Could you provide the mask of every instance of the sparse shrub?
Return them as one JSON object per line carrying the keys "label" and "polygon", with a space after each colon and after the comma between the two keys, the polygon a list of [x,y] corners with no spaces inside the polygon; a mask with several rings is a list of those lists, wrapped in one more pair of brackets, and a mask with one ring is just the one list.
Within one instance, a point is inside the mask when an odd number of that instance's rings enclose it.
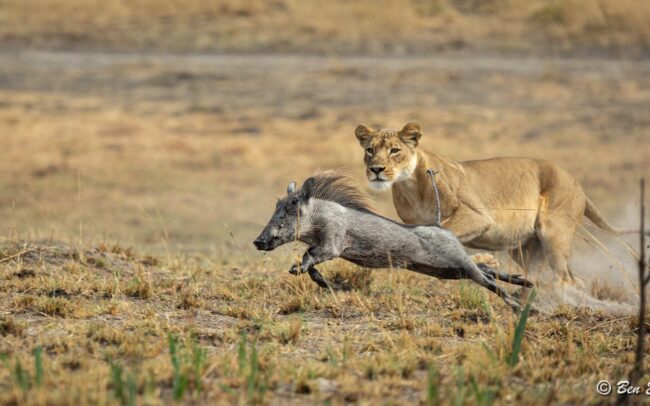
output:
{"label": "sparse shrub", "polygon": [[427,405],[431,406],[439,404],[439,388],[440,378],[438,372],[433,365],[429,365],[427,373]]}
{"label": "sparse shrub", "polygon": [[280,309],[279,307],[278,313],[282,315],[287,315],[301,312],[305,311],[308,306],[310,302],[310,297],[305,295],[293,295],[288,298],[288,300],[280,304]]}
{"label": "sparse shrub", "polygon": [[302,329],[303,321],[299,318],[295,317],[287,321],[281,322],[276,328],[275,334],[276,338],[280,343],[285,344],[295,344],[299,341]]}
{"label": "sparse shrub", "polygon": [[310,378],[309,373],[303,370],[301,370],[294,379],[293,386],[295,393],[302,394],[308,394],[312,392],[312,389],[309,383]]}
{"label": "sparse shrub", "polygon": [[404,330],[411,331],[415,329],[419,326],[425,322],[421,318],[408,316],[404,313],[400,313],[399,318],[395,319],[391,319],[384,323],[385,328],[392,330]]}
{"label": "sparse shrub", "polygon": [[146,266],[151,266],[151,267],[160,265],[160,260],[152,256],[146,255],[140,262],[140,263]]}
{"label": "sparse shrub", "polygon": [[187,310],[196,308],[200,308],[204,305],[199,294],[195,292],[189,291],[185,289],[180,292],[180,299],[178,305],[177,303],[177,308]]}
{"label": "sparse shrub", "polygon": [[172,386],[174,399],[179,400],[183,398],[189,380],[187,374],[181,370],[181,364],[180,355],[178,349],[178,338],[170,334],[168,338],[170,356],[173,369],[173,375]]}
{"label": "sparse shrub", "polygon": [[369,292],[372,281],[372,270],[368,268],[357,267],[350,264],[337,263],[333,270],[329,274],[329,282],[333,284],[337,289],[344,290],[359,290],[365,292]]}
{"label": "sparse shrub", "polygon": [[195,341],[191,341],[192,366],[192,370],[194,375],[194,379],[196,390],[200,392],[202,389],[202,375],[204,371],[207,357],[207,349],[200,347]]}
{"label": "sparse shrub", "polygon": [[35,378],[35,382],[37,386],[41,386],[43,382],[43,378],[44,374],[42,360],[42,347],[36,347],[33,351],[34,360]]}
{"label": "sparse shrub", "polygon": [[458,286],[458,295],[456,299],[457,305],[459,308],[467,310],[474,310],[483,309],[485,306],[485,298],[482,291],[473,283],[461,280]]}
{"label": "sparse shrub", "polygon": [[148,277],[142,275],[133,278],[127,285],[124,290],[124,293],[128,296],[143,299],[149,299],[152,295],[153,289]]}
{"label": "sparse shrub", "polygon": [[470,379],[470,388],[475,399],[478,405],[491,405],[494,403],[498,393],[498,387],[490,386],[481,386],[476,380],[473,376]]}
{"label": "sparse shrub", "polygon": [[13,370],[15,380],[18,385],[24,394],[30,389],[31,385],[31,379],[29,373],[22,366],[20,360],[16,360],[15,363],[14,372]]}
{"label": "sparse shrub", "polygon": [[123,374],[123,367],[118,364],[111,363],[111,376],[113,391],[113,395],[122,406],[135,406],[136,402],[137,390],[134,374],[129,374],[125,381]]}
{"label": "sparse shrub", "polygon": [[526,324],[529,314],[532,308],[532,303],[534,300],[536,295],[536,291],[532,290],[527,303],[526,304],[520,314],[518,322],[515,328],[511,352],[506,361],[511,366],[515,366],[519,361],[519,354],[521,350],[521,346],[525,332]]}
{"label": "sparse shrub", "polygon": [[395,376],[403,378],[409,378],[417,368],[419,363],[416,354],[411,351],[395,353],[395,352],[388,353],[382,352],[374,355],[364,361],[364,372],[366,377],[373,380],[383,376]]}
{"label": "sparse shrub", "polygon": [[88,258],[88,263],[93,265],[97,268],[100,269],[104,269],[107,267],[107,263],[104,258],[98,256],[93,258]]}
{"label": "sparse shrub", "polygon": [[246,334],[242,333],[238,346],[237,356],[239,369],[238,370],[239,376],[245,389],[246,396],[249,402],[254,403],[262,403],[269,385],[268,380],[268,374],[263,371],[261,367],[256,343],[252,342],[248,345]]}
{"label": "sparse shrub", "polygon": [[14,318],[8,316],[0,318],[0,335],[3,336],[11,335],[18,336],[22,336],[24,332],[25,327],[22,323],[16,322]]}
{"label": "sparse shrub", "polygon": [[184,396],[189,386],[197,393],[202,390],[202,374],[205,369],[205,364],[207,356],[207,350],[201,347],[191,337],[189,348],[183,346],[177,337],[170,334],[168,337],[169,352],[173,370],[172,387],[173,395],[175,400],[181,400]]}
{"label": "sparse shrub", "polygon": [[0,354],[0,360],[7,369],[11,372],[14,382],[21,390],[25,395],[33,386],[42,386],[44,378],[44,372],[42,358],[42,347],[37,347],[31,352],[34,360],[34,376],[32,377],[29,371],[24,368],[20,360],[17,357],[12,368],[6,356]]}
{"label": "sparse shrub", "polygon": [[87,334],[87,337],[103,345],[120,345],[125,340],[125,336],[123,330],[114,328],[109,326],[95,325],[94,324],[89,326]]}
{"label": "sparse shrub", "polygon": [[32,295],[22,295],[14,298],[14,305],[15,309],[20,310],[31,309],[36,301],[36,297]]}
{"label": "sparse shrub", "polygon": [[648,26],[650,19],[650,7],[647,2],[635,0],[554,0],[544,3],[533,11],[530,18],[542,27],[550,27],[570,38],[583,38],[600,34],[606,34],[611,39],[615,39],[617,34],[628,33],[631,39],[647,44],[650,33]]}
{"label": "sparse shrub", "polygon": [[453,395],[447,397],[451,399],[451,404],[455,406],[461,406],[466,404],[466,398],[467,388],[464,373],[462,366],[457,366],[455,373],[455,386],[453,387],[455,390]]}
{"label": "sparse shrub", "polygon": [[240,319],[248,320],[254,317],[249,308],[242,305],[232,305],[230,306],[226,306],[219,312],[227,316],[228,316]]}
{"label": "sparse shrub", "polygon": [[112,281],[102,280],[92,282],[88,289],[100,298],[107,299],[114,298],[117,293],[119,292],[119,288],[118,284]]}
{"label": "sparse shrub", "polygon": [[51,316],[67,317],[75,313],[75,308],[69,300],[61,297],[40,297],[34,304],[34,310],[44,313]]}

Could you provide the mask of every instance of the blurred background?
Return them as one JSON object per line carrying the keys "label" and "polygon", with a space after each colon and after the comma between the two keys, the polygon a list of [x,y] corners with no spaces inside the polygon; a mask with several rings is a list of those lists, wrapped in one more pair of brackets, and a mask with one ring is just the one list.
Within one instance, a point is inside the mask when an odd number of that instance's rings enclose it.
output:
{"label": "blurred background", "polygon": [[[643,0],[311,0],[20,0],[0,0],[0,228],[4,238],[61,241],[69,244],[105,242],[129,245],[150,253],[179,252],[230,255],[246,252],[291,180],[301,181],[317,168],[344,168],[363,183],[363,152],[353,135],[356,124],[399,128],[409,121],[419,121],[423,130],[422,147],[458,160],[517,155],[550,159],[569,170],[614,225],[638,225],[638,179],[650,172],[650,2]],[[389,193],[372,194],[378,211],[396,219]]]}

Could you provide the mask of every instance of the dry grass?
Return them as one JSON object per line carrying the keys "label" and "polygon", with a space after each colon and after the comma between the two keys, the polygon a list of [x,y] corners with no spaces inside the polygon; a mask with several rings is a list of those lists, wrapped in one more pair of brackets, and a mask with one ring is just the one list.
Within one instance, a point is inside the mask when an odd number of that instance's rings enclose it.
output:
{"label": "dry grass", "polygon": [[108,47],[116,49],[136,49],[146,47],[180,50],[264,50],[327,52],[355,51],[380,53],[386,51],[427,51],[462,47],[512,49],[560,49],[586,45],[594,47],[634,50],[647,47],[650,42],[650,10],[645,0],[559,0],[555,1],[495,0],[484,1],[464,0],[383,0],[380,5],[370,0],[352,1],[322,1],[278,0],[261,2],[250,0],[222,0],[214,2],[195,0],[136,0],[127,2],[116,0],[30,0],[0,2],[0,40],[7,44],[25,44],[50,47]]}
{"label": "dry grass", "polygon": [[[217,265],[208,258],[172,258],[155,266],[143,266],[144,258],[115,249],[72,250],[4,241],[0,260],[28,248],[31,252],[0,263],[3,278],[1,290],[0,350],[5,364],[0,369],[1,404],[128,404],[133,395],[137,403],[166,404],[177,398],[189,403],[246,402],[269,403],[357,402],[426,403],[433,385],[442,403],[586,403],[602,401],[593,388],[597,379],[622,377],[633,350],[633,334],[627,320],[587,310],[565,308],[548,315],[534,315],[529,322],[519,365],[507,366],[516,318],[491,294],[480,299],[480,307],[466,297],[468,287],[454,282],[443,282],[403,271],[375,270],[370,284],[333,292],[318,289],[305,275],[296,278],[281,270],[285,261],[262,266],[229,260]],[[147,295],[130,295],[131,284],[145,272],[151,276]],[[322,267],[327,278],[343,270],[349,275],[361,269],[339,262]],[[178,306],[187,292],[194,292],[202,299],[202,306]],[[42,379],[38,382],[33,349],[42,348]],[[282,308],[297,298],[304,305],[288,316]],[[34,275],[19,277],[16,269],[34,269]],[[428,369],[435,371],[435,379],[428,378]],[[53,285],[60,296],[52,297]],[[99,257],[105,265],[97,267]]]}
{"label": "dry grass", "polygon": [[533,12],[532,19],[540,24],[547,26],[550,34],[556,38],[564,41],[567,45],[573,41],[579,41],[585,43],[591,42],[597,45],[606,46],[622,42],[626,37],[630,42],[635,42],[647,47],[650,40],[650,6],[648,2],[632,0],[613,1],[593,0],[571,0],[565,1],[555,0]]}

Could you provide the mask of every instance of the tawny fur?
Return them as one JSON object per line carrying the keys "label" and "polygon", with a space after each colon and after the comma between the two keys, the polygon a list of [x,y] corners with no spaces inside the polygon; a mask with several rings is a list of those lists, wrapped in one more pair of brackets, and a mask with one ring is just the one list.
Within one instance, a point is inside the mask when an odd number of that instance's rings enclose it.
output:
{"label": "tawny fur", "polygon": [[[435,220],[436,200],[426,170],[430,168],[438,172],[436,179],[439,188],[442,217],[442,226],[454,232],[465,246],[485,250],[511,250],[513,258],[528,269],[537,269],[548,264],[559,276],[571,275],[567,264],[575,229],[585,216],[601,229],[617,234],[621,232],[608,224],[585,194],[579,182],[563,169],[549,161],[523,158],[497,158],[459,162],[418,148],[421,133],[419,124],[409,123],[401,131],[385,129],[375,130],[359,125],[354,133],[365,151],[364,158],[368,180],[377,189],[392,189],[393,200],[398,215],[406,224],[428,224]],[[416,165],[412,171],[413,159]]]}

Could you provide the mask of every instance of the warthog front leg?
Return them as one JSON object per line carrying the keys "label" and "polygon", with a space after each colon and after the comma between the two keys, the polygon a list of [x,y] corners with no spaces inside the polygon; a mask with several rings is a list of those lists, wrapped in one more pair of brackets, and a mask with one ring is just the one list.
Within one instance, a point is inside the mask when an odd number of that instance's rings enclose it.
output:
{"label": "warthog front leg", "polygon": [[330,286],[329,282],[328,282],[316,268],[312,266],[308,269],[308,273],[311,279],[322,288],[329,288]]}
{"label": "warthog front leg", "polygon": [[310,247],[304,255],[300,264],[293,264],[288,272],[294,275],[296,275],[307,272],[312,280],[323,288],[328,288],[330,285],[322,275],[315,267],[314,265],[336,258],[336,255],[329,250],[322,246],[315,247]]}
{"label": "warthog front leg", "polygon": [[[327,288],[331,285],[327,281],[317,269],[313,265],[306,271],[312,280],[322,288]],[[295,275],[300,275],[300,268],[298,264],[293,264],[289,271],[290,274]]]}

